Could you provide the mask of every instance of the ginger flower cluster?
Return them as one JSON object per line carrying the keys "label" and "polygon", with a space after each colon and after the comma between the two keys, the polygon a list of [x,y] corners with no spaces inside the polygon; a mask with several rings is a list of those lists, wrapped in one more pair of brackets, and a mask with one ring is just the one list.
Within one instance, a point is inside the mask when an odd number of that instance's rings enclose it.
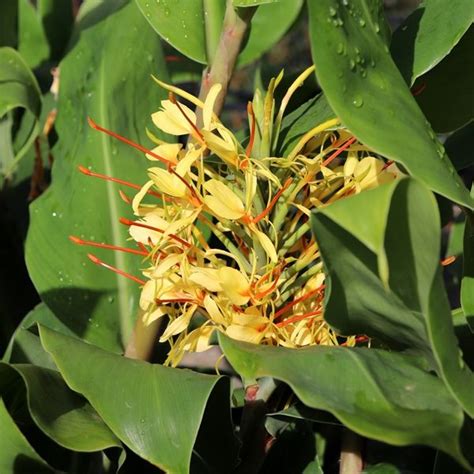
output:
{"label": "ginger flower cluster", "polygon": [[[220,84],[213,85],[204,103],[182,89],[156,81],[171,93],[151,119],[159,130],[178,138],[169,144],[150,134],[157,146],[145,154],[150,162],[147,180],[130,203],[137,219],[128,222],[130,235],[143,253],[140,306],[146,325],[162,318],[166,325],[159,341],[171,344],[166,364],[177,365],[187,351],[204,351],[216,342],[217,331],[223,332],[232,338],[256,344],[277,345],[292,348],[314,345],[355,345],[357,336],[344,337],[335,333],[324,320],[325,275],[319,249],[311,231],[310,217],[314,210],[396,178],[398,171],[394,165],[375,156],[335,119],[313,124],[313,128],[295,140],[282,157],[278,155],[280,130],[285,109],[294,91],[315,68],[309,68],[298,77],[276,109],[274,91],[281,79],[281,75],[271,81],[265,95],[258,91],[248,106],[249,136],[242,144],[213,112],[214,101],[221,90]],[[178,100],[178,96],[194,106],[197,112]]]}

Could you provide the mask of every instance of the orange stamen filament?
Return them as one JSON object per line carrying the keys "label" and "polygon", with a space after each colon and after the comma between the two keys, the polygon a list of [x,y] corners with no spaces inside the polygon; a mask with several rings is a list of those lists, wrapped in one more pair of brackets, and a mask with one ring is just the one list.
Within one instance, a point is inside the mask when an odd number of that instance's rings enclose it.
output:
{"label": "orange stamen filament", "polygon": [[[355,342],[356,344],[358,343],[365,342],[369,341],[369,337],[365,336],[358,336],[355,338]],[[347,346],[347,342],[343,342],[345,343],[340,344],[340,346]]]}
{"label": "orange stamen filament", "polygon": [[140,151],[153,157],[167,165],[169,167],[176,165],[165,158],[142,146],[137,143],[122,136],[112,131],[102,127],[97,124],[88,116],[88,122],[91,127],[112,137]]}
{"label": "orange stamen filament", "polygon": [[259,215],[252,219],[252,223],[257,223],[262,219],[266,217],[271,211],[274,206],[285,190],[289,187],[292,182],[292,178],[288,178],[281,189],[277,192],[273,198],[270,203]]}
{"label": "orange stamen filament", "polygon": [[95,264],[103,267],[114,272],[131,280],[141,285],[145,285],[144,281],[130,274],[123,271],[104,262],[94,255],[92,254],[88,254],[88,258]]}
{"label": "orange stamen filament", "polygon": [[292,301],[284,306],[279,310],[275,313],[274,319],[276,319],[286,312],[288,310],[299,303],[306,300],[310,298],[316,294],[319,294],[325,287],[325,285],[321,285],[321,286]]}
{"label": "orange stamen filament", "polygon": [[[78,168],[80,172],[88,176],[94,177],[119,184],[138,190],[142,189],[142,186],[120,179],[94,172],[83,166],[79,166]],[[161,199],[162,195],[153,191],[148,191],[147,194],[152,195]],[[123,200],[123,196],[122,197]]]}
{"label": "orange stamen filament", "polygon": [[357,138],[353,137],[349,139],[348,139],[340,148],[326,159],[322,164],[322,166],[326,167],[327,166],[338,156],[352,144],[356,139]]}
{"label": "orange stamen filament", "polygon": [[248,144],[245,152],[247,157],[250,157],[250,155],[252,151],[254,143],[255,135],[256,122],[252,104],[250,101],[247,106],[247,110],[249,118],[250,124],[251,122],[250,129],[250,136]]}
{"label": "orange stamen filament", "polygon": [[441,261],[441,265],[443,266],[447,266],[451,264],[456,260],[456,256],[449,256]]}
{"label": "orange stamen filament", "polygon": [[[144,228],[164,234],[165,232],[164,230],[159,228],[138,222],[129,220],[129,219],[124,218],[120,218],[119,221],[123,224],[129,226],[135,226]],[[185,246],[189,248],[193,246],[192,245],[178,236],[174,234],[166,234],[170,237]]]}
{"label": "orange stamen filament", "polygon": [[321,310],[317,310],[317,311],[310,312],[304,314],[296,315],[276,324],[276,326],[280,328],[290,324],[293,323],[298,322],[307,318],[319,315],[323,312]]}
{"label": "orange stamen filament", "polygon": [[386,170],[389,167],[394,163],[394,160],[388,160],[384,165],[381,170],[382,171]]}
{"label": "orange stamen filament", "polygon": [[69,238],[72,242],[78,245],[82,245],[119,251],[137,255],[148,256],[148,252],[142,250],[132,249],[124,247],[108,244],[100,243],[93,241],[87,241],[71,235]]}
{"label": "orange stamen filament", "polygon": [[176,99],[173,93],[171,91],[169,94],[169,100],[175,105],[176,105],[179,110],[196,134],[202,143],[202,144],[206,144],[204,138],[202,134],[197,127],[187,115],[181,105]]}

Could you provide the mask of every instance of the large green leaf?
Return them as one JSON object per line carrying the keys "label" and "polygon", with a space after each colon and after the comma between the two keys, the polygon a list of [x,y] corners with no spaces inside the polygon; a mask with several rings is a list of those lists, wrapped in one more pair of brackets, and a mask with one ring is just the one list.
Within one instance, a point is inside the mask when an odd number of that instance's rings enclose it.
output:
{"label": "large green leaf", "polygon": [[[41,95],[39,87],[35,78],[31,71],[19,53],[10,47],[4,47],[0,49],[0,118],[10,111],[18,107],[23,108],[30,112],[36,119],[32,121],[32,125],[27,132],[24,142],[20,145],[18,150],[14,157],[3,149],[0,161],[0,173],[4,175],[9,175],[12,171],[16,162],[21,158],[28,149],[38,132],[38,127],[37,122],[41,112]],[[5,158],[9,154],[9,159]]]}
{"label": "large green leaf", "polygon": [[[196,455],[218,472],[229,472],[234,460],[235,448],[230,420],[230,402],[229,387],[224,378],[196,373],[182,369],[175,369],[124,358],[42,327],[40,333],[44,347],[51,354],[68,385],[74,390],[84,395],[115,434],[131,449],[143,458],[168,472],[185,473],[189,472],[192,452],[208,401],[212,395],[219,394],[218,398],[213,397],[209,406],[211,413],[205,418],[212,420],[216,426],[202,447],[203,453],[196,449]],[[226,467],[213,464],[213,456],[218,456],[227,453]]]}
{"label": "large green leaf", "polygon": [[320,346],[296,350],[255,345],[236,341],[220,335],[220,345],[229,361],[236,371],[245,378],[252,380],[260,377],[271,376],[288,384],[303,403],[310,407],[329,411],[351,429],[362,435],[396,445],[424,444],[438,448],[450,454],[466,466],[467,462],[460,448],[460,438],[464,414],[439,379],[424,371],[414,357],[379,350]]}
{"label": "large green leaf", "polygon": [[28,473],[43,474],[47,473],[52,474],[55,472],[36,452],[32,447],[11,418],[5,406],[4,401],[0,398],[0,443],[1,447],[0,452],[0,473],[5,474]]}
{"label": "large green leaf", "polygon": [[334,0],[316,0],[308,3],[309,9],[312,50],[318,79],[330,105],[341,120],[363,143],[377,152],[404,165],[408,172],[418,178],[434,191],[456,202],[472,208],[474,203],[448,158],[443,147],[416,103],[389,53],[385,24],[381,11],[382,3],[378,0],[356,0],[349,2]]}
{"label": "large green leaf", "polygon": [[449,304],[443,283],[439,261],[440,251],[440,220],[434,196],[421,184],[411,179],[403,179],[337,202],[313,215],[313,228],[329,278],[326,296],[325,319],[344,334],[364,334],[378,338],[395,347],[403,347],[421,350],[435,366],[457,400],[470,415],[474,416],[474,376],[463,360],[454,331]]}
{"label": "large green leaf", "polygon": [[450,53],[434,68],[420,78],[415,85],[415,89],[419,88],[421,92],[416,98],[419,105],[436,132],[445,133],[459,128],[474,119],[474,57],[472,53],[474,46],[474,26],[472,26]]}
{"label": "large green leaf", "polygon": [[[205,64],[210,62],[222,29],[226,0],[163,0],[159,2],[150,2],[146,0],[136,0],[144,15],[156,31],[177,50],[195,61]],[[303,0],[257,1],[233,3],[236,7],[245,6],[254,7],[258,4],[263,3],[257,10],[252,20],[249,36],[239,57],[238,64],[242,66],[256,59],[279,40],[295,20],[303,4]]]}
{"label": "large green leaf", "polygon": [[430,70],[446,56],[447,56],[469,27],[474,19],[474,3],[470,0],[429,0],[422,3],[398,28],[393,34],[391,46],[391,51],[393,58],[406,82],[410,85],[414,84],[415,79]]}
{"label": "large green leaf", "polygon": [[20,380],[26,388],[27,405],[33,420],[42,431],[60,445],[71,450],[85,452],[99,451],[111,447],[122,447],[120,442],[100,418],[97,413],[84,398],[69,389],[57,371],[28,364],[20,364],[10,365],[0,362],[0,392],[1,394],[3,380],[7,379],[10,384],[12,380]]}
{"label": "large green leaf", "polygon": [[[121,341],[128,341],[137,308],[138,284],[93,265],[88,261],[85,249],[74,247],[67,237],[72,234],[88,240],[122,245],[126,244],[127,232],[118,222],[120,215],[129,215],[130,209],[120,199],[116,185],[86,177],[76,170],[80,164],[99,172],[139,183],[145,182],[147,165],[144,156],[87,126],[88,115],[100,124],[137,141],[145,140],[145,128],[150,125],[149,117],[165,94],[150,81],[150,74],[158,72],[161,77],[166,76],[166,70],[159,43],[133,1],[104,20],[82,32],[78,42],[61,65],[61,86],[56,124],[59,140],[54,150],[53,182],[47,192],[30,207],[31,223],[26,246],[26,257],[30,275],[44,302],[76,334],[98,345],[117,351],[121,350]],[[137,274],[141,265],[140,258],[117,252],[101,252],[95,253],[109,263],[126,271]],[[121,60],[117,61],[117,45],[121,45]]]}

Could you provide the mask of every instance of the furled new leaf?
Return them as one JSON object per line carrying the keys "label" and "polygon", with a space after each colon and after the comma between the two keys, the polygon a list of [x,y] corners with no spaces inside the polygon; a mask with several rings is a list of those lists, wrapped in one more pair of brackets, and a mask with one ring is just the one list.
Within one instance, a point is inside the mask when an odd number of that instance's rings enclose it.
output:
{"label": "furled new leaf", "polygon": [[460,204],[473,208],[474,202],[457,174],[430,125],[423,115],[389,54],[387,30],[382,11],[382,3],[378,0],[355,0],[347,3],[334,0],[318,0],[309,3],[310,28],[313,58],[316,66],[317,77],[330,105],[344,125],[348,127],[360,141],[377,152],[402,164],[412,174],[434,191]]}

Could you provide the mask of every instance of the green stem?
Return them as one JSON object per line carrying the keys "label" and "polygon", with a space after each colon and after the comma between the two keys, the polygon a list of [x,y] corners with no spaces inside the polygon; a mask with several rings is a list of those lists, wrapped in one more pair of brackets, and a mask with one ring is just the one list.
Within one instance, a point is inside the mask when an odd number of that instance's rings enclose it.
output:
{"label": "green stem", "polygon": [[[228,86],[233,73],[238,56],[252,17],[257,7],[252,7],[235,9],[232,0],[227,0],[226,7],[222,29],[215,53],[211,56],[212,60],[208,68],[204,69],[199,97],[203,102],[209,91],[214,84],[219,83],[222,85],[222,89],[215,101],[214,107],[214,111],[218,116],[222,109],[227,92]],[[202,111],[197,110],[198,120],[202,122]],[[208,2],[213,4],[212,0]]]}
{"label": "green stem", "polygon": [[154,346],[156,342],[158,334],[163,328],[163,322],[166,318],[161,318],[147,326],[143,323],[143,315],[140,310],[133,331],[125,351],[125,357],[133,359],[144,360],[150,360]]}
{"label": "green stem", "polygon": [[205,29],[207,60],[209,64],[213,64],[215,55],[219,42],[222,25],[222,20],[224,16],[224,5],[222,2],[214,0],[203,0]]}

